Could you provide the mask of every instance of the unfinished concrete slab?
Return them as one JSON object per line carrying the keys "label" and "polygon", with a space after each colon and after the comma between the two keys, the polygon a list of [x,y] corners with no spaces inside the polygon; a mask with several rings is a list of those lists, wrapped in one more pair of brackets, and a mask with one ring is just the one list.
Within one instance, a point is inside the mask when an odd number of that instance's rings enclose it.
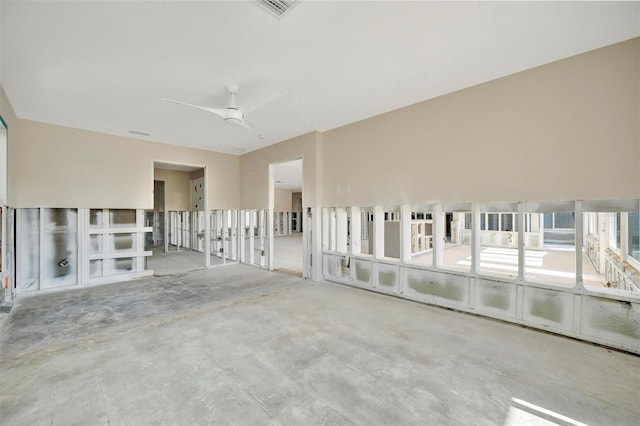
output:
{"label": "unfinished concrete slab", "polygon": [[640,419],[640,357],[577,341],[479,317],[454,312],[326,282],[313,283],[243,265],[233,265],[172,276],[152,277],[125,283],[20,298],[2,326],[0,341],[0,416],[4,425],[122,424],[127,425],[168,424],[427,424],[496,425],[513,424],[514,412],[529,404],[592,425],[636,425]]}
{"label": "unfinished concrete slab", "polygon": [[279,270],[290,271],[301,273],[303,272],[303,236],[301,232],[296,234],[284,235],[274,237],[274,268]]}

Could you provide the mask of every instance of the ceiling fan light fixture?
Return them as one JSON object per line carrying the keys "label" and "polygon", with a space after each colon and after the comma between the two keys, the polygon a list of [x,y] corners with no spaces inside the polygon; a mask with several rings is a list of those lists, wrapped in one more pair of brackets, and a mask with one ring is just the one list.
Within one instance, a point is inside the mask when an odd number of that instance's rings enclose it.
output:
{"label": "ceiling fan light fixture", "polygon": [[244,117],[244,113],[240,110],[238,108],[230,107],[226,109],[226,116],[224,119],[228,124],[235,125],[240,125]]}
{"label": "ceiling fan light fixture", "polygon": [[240,119],[229,117],[231,118],[225,118],[224,120],[227,124],[234,125],[241,125],[242,120]]}

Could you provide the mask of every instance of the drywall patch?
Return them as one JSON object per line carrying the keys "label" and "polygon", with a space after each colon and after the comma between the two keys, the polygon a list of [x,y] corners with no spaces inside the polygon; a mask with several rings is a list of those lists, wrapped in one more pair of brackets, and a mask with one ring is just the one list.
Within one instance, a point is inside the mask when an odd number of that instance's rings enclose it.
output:
{"label": "drywall patch", "polygon": [[585,335],[607,340],[633,348],[635,347],[635,352],[640,352],[640,304],[591,296],[583,296],[582,302],[581,323],[581,332]]}
{"label": "drywall patch", "polygon": [[370,282],[371,268],[371,264],[368,262],[356,261],[355,266],[356,280],[359,282],[369,284]]}
{"label": "drywall patch", "polygon": [[394,294],[397,292],[398,287],[399,267],[395,265],[384,264],[382,263],[377,263],[374,275],[376,279],[376,286],[377,290],[382,292]]}
{"label": "drywall patch", "polygon": [[336,260],[333,256],[324,255],[325,263],[325,275],[332,277],[336,276],[335,272]]}
{"label": "drywall patch", "polygon": [[497,292],[484,292],[483,294],[482,301],[484,306],[492,307],[496,308],[500,310],[507,310],[509,307],[509,300],[506,294],[501,293]]}
{"label": "drywall patch", "polygon": [[515,317],[516,313],[516,296],[517,290],[516,286],[507,283],[483,279],[476,279],[475,296],[475,310],[482,312],[493,313]]}
{"label": "drywall patch", "polygon": [[524,319],[531,322],[547,326],[560,327],[567,330],[572,330],[573,308],[574,300],[572,294],[559,291],[530,287],[525,287],[524,294]]}
{"label": "drywall patch", "polygon": [[380,271],[378,275],[378,281],[379,285],[390,287],[392,287],[396,285],[396,276],[395,272],[391,271]]}
{"label": "drywall patch", "polygon": [[562,320],[564,310],[562,304],[562,302],[556,295],[548,294],[544,296],[536,298],[530,301],[530,314],[537,317],[547,319],[554,322],[560,323]]}
{"label": "drywall patch", "polygon": [[455,275],[434,273],[427,271],[412,270],[408,269],[406,275],[408,289],[407,294],[421,300],[429,300],[434,298],[466,304],[468,292],[468,278]]}

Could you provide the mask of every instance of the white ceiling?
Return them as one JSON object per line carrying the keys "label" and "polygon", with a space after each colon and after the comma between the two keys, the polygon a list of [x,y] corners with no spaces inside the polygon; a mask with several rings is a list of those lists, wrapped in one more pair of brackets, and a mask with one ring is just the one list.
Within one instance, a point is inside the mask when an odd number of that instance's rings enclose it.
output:
{"label": "white ceiling", "polygon": [[[1,23],[0,80],[18,117],[101,132],[199,148],[231,152],[248,151],[315,130],[327,130],[483,82],[640,35],[640,2],[497,2],[303,1],[280,20],[248,1],[154,2],[35,2],[1,0],[0,5]],[[238,104],[278,91],[283,96],[248,116],[257,131],[227,125],[216,115],[160,100],[167,97],[202,105],[223,106],[228,102],[224,86],[230,82],[239,85]],[[130,134],[130,129],[152,133],[147,137]]]}
{"label": "white ceiling", "polygon": [[300,159],[284,163],[275,164],[273,165],[274,187],[278,189],[284,189],[296,192],[302,191],[303,172],[302,169],[304,160]]}

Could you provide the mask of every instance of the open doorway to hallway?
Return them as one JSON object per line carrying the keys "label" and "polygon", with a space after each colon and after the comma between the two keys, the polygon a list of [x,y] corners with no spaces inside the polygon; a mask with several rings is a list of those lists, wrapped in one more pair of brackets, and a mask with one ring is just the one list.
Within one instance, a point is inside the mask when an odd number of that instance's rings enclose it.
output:
{"label": "open doorway to hallway", "polygon": [[174,274],[207,267],[205,254],[206,188],[205,169],[199,166],[158,162],[154,162],[154,209],[145,211],[145,225],[154,230],[146,236],[146,250],[152,250],[153,254],[147,261],[147,269],[153,270],[156,275]]}
{"label": "open doorway to hallway", "polygon": [[303,160],[300,159],[272,165],[273,175],[274,202],[273,209],[273,269],[302,276],[303,270],[303,234],[304,230],[303,219],[303,174],[302,170]]}

